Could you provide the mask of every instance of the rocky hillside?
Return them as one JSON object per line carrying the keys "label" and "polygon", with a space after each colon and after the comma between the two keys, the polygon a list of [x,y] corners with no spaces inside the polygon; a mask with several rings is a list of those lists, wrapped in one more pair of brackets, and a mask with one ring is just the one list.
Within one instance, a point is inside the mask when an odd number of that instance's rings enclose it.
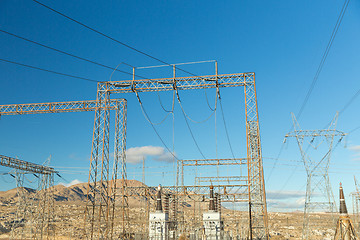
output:
{"label": "rocky hillside", "polygon": [[[54,200],[58,202],[68,202],[81,201],[85,201],[87,192],[87,183],[81,183],[67,187],[63,185],[58,185],[54,186],[51,190],[53,191],[54,196]],[[0,204],[2,205],[15,204],[18,200],[18,192],[22,190],[27,198],[36,198],[36,190],[29,188],[23,188],[21,189],[16,188],[6,191],[0,191]],[[144,186],[144,184],[138,181],[134,180],[127,180],[127,185],[133,187],[137,187]],[[117,180],[117,186],[118,188],[122,185],[122,180]]]}

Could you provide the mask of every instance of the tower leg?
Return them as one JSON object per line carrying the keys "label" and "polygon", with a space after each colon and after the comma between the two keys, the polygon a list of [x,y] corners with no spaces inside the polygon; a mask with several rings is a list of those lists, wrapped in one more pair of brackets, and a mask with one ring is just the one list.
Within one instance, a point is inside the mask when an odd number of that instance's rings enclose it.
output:
{"label": "tower leg", "polygon": [[268,239],[269,235],[268,228],[267,210],[263,169],[259,128],[258,113],[256,93],[255,82],[255,78],[254,74],[246,74],[246,83],[244,87],[245,95],[246,123],[247,144],[248,172],[249,196],[249,213],[250,239]]}
{"label": "tower leg", "polygon": [[111,225],[109,223],[109,214],[110,210],[109,205],[110,196],[109,185],[109,120],[110,110],[108,109],[110,97],[106,84],[98,84],[97,99],[97,105],[95,113],[92,147],[87,194],[87,200],[85,212],[85,221],[84,225],[85,237],[87,239],[109,239],[110,229]]}

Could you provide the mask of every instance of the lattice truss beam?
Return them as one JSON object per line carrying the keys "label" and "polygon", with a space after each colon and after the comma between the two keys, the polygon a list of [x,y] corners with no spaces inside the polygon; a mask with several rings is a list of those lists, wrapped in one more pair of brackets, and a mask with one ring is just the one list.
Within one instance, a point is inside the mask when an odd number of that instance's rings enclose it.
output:
{"label": "lattice truss beam", "polygon": [[[41,103],[19,104],[0,105],[0,115],[17,115],[29,114],[52,113],[73,112],[96,111],[98,102],[95,100],[88,100],[86,101],[77,101],[57,102]],[[110,100],[107,107],[111,110],[115,110],[117,106],[118,101],[125,101],[120,99],[114,99]]]}
{"label": "lattice truss beam", "polygon": [[247,180],[248,180],[247,176],[226,176],[222,177],[218,176],[220,177],[196,177],[195,180],[196,183],[215,183],[224,182],[231,183],[235,182],[242,183],[245,185],[243,186],[248,186],[248,184]]}
{"label": "lattice truss beam", "polygon": [[247,158],[235,158],[231,159],[205,159],[187,160],[180,160],[182,166],[205,166],[224,165],[236,165],[247,164]]}
{"label": "lattice truss beam", "polygon": [[[229,74],[205,76],[185,77],[175,77],[175,73],[173,78],[131,80],[102,82],[98,84],[97,99],[100,103],[100,109],[106,109],[110,100],[110,94],[129,93],[164,91],[174,91],[196,89],[235,87],[243,86],[245,94],[246,127],[247,141],[248,188],[249,215],[251,230],[250,237],[257,239],[268,239],[268,230],[266,201],[264,181],[261,150],[258,115],[255,82],[255,73],[249,73]],[[109,207],[106,203],[110,196],[105,182],[108,178],[108,167],[109,163],[108,148],[108,129],[109,123],[108,110],[102,111],[96,111],[89,183],[94,183],[98,181],[103,182],[97,191],[90,188],[90,196],[88,199],[88,208],[87,212],[89,220],[91,223],[89,234],[86,235],[90,238],[106,238],[111,230],[107,223]]]}
{"label": "lattice truss beam", "polygon": [[[235,201],[242,202],[248,202],[248,195],[246,187],[249,186],[245,183],[243,184],[237,184],[215,185],[211,185],[214,187],[214,191],[219,194],[224,202],[231,202]],[[201,198],[209,196],[210,189],[210,185],[201,185],[195,186],[162,186],[163,194],[167,194],[177,196],[198,196]],[[128,187],[128,196],[131,197],[141,196],[146,197],[154,197],[157,191],[156,187]]]}
{"label": "lattice truss beam", "polygon": [[36,164],[29,162],[6,156],[2,155],[0,155],[0,165],[11,168],[21,170],[26,172],[35,173],[46,174],[50,174],[59,173],[53,169],[55,168]]}

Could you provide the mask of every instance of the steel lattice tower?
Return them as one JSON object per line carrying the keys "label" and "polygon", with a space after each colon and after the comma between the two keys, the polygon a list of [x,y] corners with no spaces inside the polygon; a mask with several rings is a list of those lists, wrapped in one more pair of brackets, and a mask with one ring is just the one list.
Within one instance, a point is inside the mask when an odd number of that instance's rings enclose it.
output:
{"label": "steel lattice tower", "polygon": [[[36,239],[55,239],[54,213],[54,198],[53,194],[54,178],[54,174],[59,173],[49,166],[48,165],[50,158],[42,165],[35,164],[14,158],[0,155],[0,165],[16,169],[14,176],[16,180],[18,200],[18,205],[14,221],[10,235],[10,239],[25,239],[29,238]],[[27,197],[28,193],[25,193],[24,184],[24,174],[36,174],[38,181],[38,186],[34,195]],[[18,229],[22,224],[22,221],[26,221],[26,228]]]}
{"label": "steel lattice tower", "polygon": [[351,193],[352,197],[352,203],[354,219],[355,230],[359,235],[360,225],[360,193],[357,181],[354,175],[354,179],[356,190],[356,191]]}
{"label": "steel lattice tower", "polygon": [[[331,122],[328,129],[320,130],[303,130],[302,131],[293,113],[292,116],[294,129],[295,130],[285,135],[285,140],[290,137],[296,138],[303,162],[306,170],[307,176],[306,198],[305,200],[304,217],[302,239],[310,239],[312,226],[311,227],[310,213],[321,210],[332,213],[336,213],[336,206],[334,197],[330,183],[328,171],[332,152],[334,148],[334,140],[336,140],[339,144],[346,134],[343,132],[336,130],[338,113]],[[322,158],[312,159],[307,151],[308,147],[312,147],[316,150],[319,150],[317,146],[312,146],[315,140],[325,141],[327,144],[326,153],[322,155]],[[315,201],[315,199],[321,199],[321,201]]]}

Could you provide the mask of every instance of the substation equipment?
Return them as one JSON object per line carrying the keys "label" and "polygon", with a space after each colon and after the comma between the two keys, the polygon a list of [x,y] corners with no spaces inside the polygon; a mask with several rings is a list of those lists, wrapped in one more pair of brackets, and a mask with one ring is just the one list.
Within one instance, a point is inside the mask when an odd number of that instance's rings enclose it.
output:
{"label": "substation equipment", "polygon": [[[138,96],[139,92],[173,91],[177,92],[181,90],[218,88],[244,86],[245,100],[246,130],[247,148],[247,162],[248,172],[247,199],[249,206],[249,239],[268,239],[269,234],[268,229],[266,201],[261,150],[256,92],[255,83],[255,73],[226,74],[205,76],[175,77],[175,65],[173,78],[151,79],[135,79],[135,72],[132,80],[100,82],[97,89],[97,100],[98,104],[95,113],[95,119],[90,169],[89,188],[89,192],[86,210],[86,237],[89,239],[100,239],[104,238],[111,239],[113,236],[113,226],[114,220],[111,214],[113,210],[113,202],[115,202],[114,190],[108,187],[110,169],[109,152],[109,110],[106,108],[111,100],[111,95],[118,94],[134,93]],[[130,225],[128,199],[130,195],[131,187],[121,186],[122,191],[119,209],[123,209],[123,222],[121,223],[122,233],[120,237],[126,239],[131,238],[131,233],[132,229]],[[169,186],[174,189],[177,194],[186,188],[185,186]],[[124,183],[126,183],[126,174],[125,169],[120,169],[121,173],[116,175],[121,175]],[[126,134],[121,133],[122,138],[118,140],[125,145]],[[126,165],[124,156],[122,159],[122,166]],[[135,195],[139,196],[138,191]]]}
{"label": "substation equipment", "polygon": [[[245,98],[247,157],[242,160],[214,160],[212,165],[221,165],[231,163],[236,165],[247,164],[247,178],[244,184],[233,185],[227,184],[213,185],[214,189],[221,197],[221,201],[228,201],[232,197],[240,201],[248,203],[248,239],[268,239],[269,235],[265,189],[261,148],[258,111],[255,81],[255,73],[219,74],[206,76],[176,77],[175,72],[177,66],[173,65],[174,73],[172,78],[152,79],[135,79],[135,68],[133,68],[133,80],[99,82],[97,88],[97,99],[93,101],[86,101],[55,103],[31,104],[17,104],[0,106],[0,115],[42,113],[68,112],[77,111],[95,111],[94,127],[93,134],[86,207],[84,233],[86,239],[111,239],[115,238],[128,239],[133,237],[133,229],[130,222],[128,198],[134,194],[139,196],[139,192],[143,192],[145,197],[152,188],[147,186],[136,188],[127,186],[127,178],[125,157],[126,141],[126,100],[110,98],[115,94],[135,93],[138,98],[138,92],[175,91],[197,89],[217,89],[231,87],[243,87]],[[168,195],[175,195],[173,202],[179,204],[178,196],[193,196],[199,199],[208,196],[211,184],[206,186],[186,186],[182,185],[163,187],[164,192],[168,191]],[[111,109],[116,109],[114,160],[110,160],[109,152],[110,114]],[[116,186],[119,175],[122,180],[120,186]],[[120,228],[121,234],[114,233],[114,229]],[[179,163],[186,167],[186,160]],[[176,219],[178,225],[181,229],[181,223]],[[200,162],[203,160],[191,160]],[[117,216],[115,220],[115,208]],[[116,201],[116,197],[121,197]]]}

